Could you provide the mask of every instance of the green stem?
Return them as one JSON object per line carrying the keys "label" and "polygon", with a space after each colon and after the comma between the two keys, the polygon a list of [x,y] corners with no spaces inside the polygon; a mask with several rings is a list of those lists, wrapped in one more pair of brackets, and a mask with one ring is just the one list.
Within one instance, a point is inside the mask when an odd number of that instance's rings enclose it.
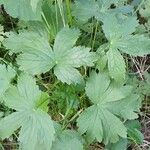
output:
{"label": "green stem", "polygon": [[133,13],[134,16],[143,4],[145,1],[146,0],[142,0],[142,1],[137,8]]}
{"label": "green stem", "polygon": [[70,0],[66,0],[66,4],[67,10],[68,21],[70,24],[71,26],[72,24],[72,18],[70,4]]}
{"label": "green stem", "polygon": [[92,51],[94,48],[95,42],[97,33],[98,27],[98,20],[96,23],[96,28],[95,29],[93,41],[92,46]]}
{"label": "green stem", "polygon": [[63,5],[63,1],[61,0],[57,0],[58,5],[60,13],[62,20],[64,28],[66,26],[64,14]]}

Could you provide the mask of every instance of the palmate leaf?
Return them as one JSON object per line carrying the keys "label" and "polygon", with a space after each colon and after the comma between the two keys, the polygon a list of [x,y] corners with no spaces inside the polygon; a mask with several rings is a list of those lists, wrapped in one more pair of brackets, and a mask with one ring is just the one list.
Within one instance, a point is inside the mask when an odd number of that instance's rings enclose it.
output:
{"label": "palmate leaf", "polygon": [[106,37],[110,42],[113,46],[115,44],[116,40],[122,37],[126,37],[128,35],[133,33],[138,25],[138,22],[137,17],[133,16],[134,17],[128,17],[121,15],[120,16],[114,15],[109,15],[111,14],[107,15],[103,21],[103,26],[102,26]]}
{"label": "palmate leaf", "polygon": [[3,64],[4,65],[0,64],[0,86],[1,84],[0,89],[0,97],[2,97],[6,90],[9,88],[11,80],[15,77],[16,73],[14,69],[9,66],[7,66],[7,67]]}
{"label": "palmate leaf", "polygon": [[16,1],[12,0],[0,0],[0,4],[3,4],[5,9],[9,15],[10,15],[15,18],[20,18],[18,19],[28,21],[31,20],[40,20],[41,18],[41,5],[42,1],[40,0],[14,0]]}
{"label": "palmate leaf", "polygon": [[109,46],[107,54],[109,72],[112,78],[119,82],[123,82],[125,78],[126,69],[125,71],[126,66],[123,58],[118,50],[122,51],[124,53],[134,56],[143,56],[150,53],[150,39],[147,37],[142,36],[144,35],[133,35],[134,31],[135,32],[137,25],[138,27],[138,22],[136,17],[129,17],[121,15],[117,16],[108,14],[103,21],[103,30],[105,34],[105,35],[109,42]]}
{"label": "palmate leaf", "polygon": [[93,0],[88,0],[86,1],[82,0],[78,0],[76,1],[75,2],[74,8],[73,10],[73,14],[74,16],[82,21],[86,21],[84,22],[88,21],[88,19],[96,15],[94,14],[97,14],[98,6],[98,4]]}
{"label": "palmate leaf", "polygon": [[31,74],[35,74],[44,73],[52,68],[55,64],[53,53],[53,52],[50,46],[49,47],[48,39],[45,38],[47,37],[42,36],[38,33],[30,31],[31,32],[26,32],[24,31],[18,35],[15,33],[10,33],[9,38],[6,39],[3,44],[12,52],[14,53],[18,53],[23,52],[17,59],[18,64],[22,67],[19,68],[28,72]]}
{"label": "palmate leaf", "polygon": [[133,119],[137,118],[135,111],[138,111],[139,106],[137,101],[137,98],[133,99],[134,95],[133,94],[132,98],[127,98],[131,96],[132,88],[131,86],[126,86],[116,87],[110,80],[107,75],[103,74],[100,74],[92,73],[89,79],[86,84],[86,93],[88,97],[89,97],[93,104],[93,105],[86,109],[82,113],[77,120],[77,124],[79,128],[79,132],[82,134],[86,133],[89,140],[90,141],[94,141],[92,140],[96,139],[100,142],[103,142],[102,141],[106,144],[110,143],[108,142],[114,143],[119,140],[119,137],[126,138],[127,132],[127,130],[120,118],[117,117],[119,116],[123,119]]}
{"label": "palmate leaf", "polygon": [[53,142],[52,150],[71,150],[69,149],[74,150],[83,150],[83,146],[82,139],[77,132],[70,130],[63,130],[65,131],[61,131],[58,135],[54,143]]}
{"label": "palmate leaf", "polygon": [[139,35],[133,35],[134,31],[135,33],[136,28],[138,25],[137,18],[135,17],[130,17],[132,16],[127,17],[122,15],[118,16],[114,15],[107,15],[103,22],[103,29],[106,37],[109,41],[110,44],[110,48],[114,49],[118,49],[124,52],[125,53],[135,56],[142,56],[150,53],[149,44],[150,46],[150,39],[147,37],[146,37]]}
{"label": "palmate leaf", "polygon": [[[63,29],[56,35],[56,37],[54,45],[54,52],[56,65],[54,69],[54,71],[57,77],[63,82],[65,82],[69,84],[74,83],[81,83],[82,79],[83,80],[79,72],[74,68],[77,68],[83,66],[93,66],[95,61],[97,60],[96,54],[94,52],[90,52],[90,48],[80,47],[82,46],[77,47],[73,47],[75,44],[80,34],[79,35],[79,30],[75,29],[69,29],[68,27]],[[61,69],[58,69],[59,68]]]}
{"label": "palmate leaf", "polygon": [[[44,93],[40,91],[34,79],[30,76],[26,74],[21,74],[21,75],[18,80],[18,84],[17,87],[15,86],[10,87],[5,93],[4,95],[4,99],[5,105],[17,111],[0,120],[0,136],[3,140],[4,139],[10,136],[15,131],[19,128],[21,127],[21,130],[19,135],[20,149],[27,150],[27,149],[36,150],[34,149],[40,150],[44,150],[42,149],[48,150],[51,148],[52,142],[54,139],[54,135],[55,131],[53,125],[53,123],[49,115],[46,113],[47,109],[44,103],[42,103],[48,100],[48,96],[43,96]],[[10,126],[11,123],[11,127],[7,127]]]}
{"label": "palmate leaf", "polygon": [[105,18],[105,14],[106,16],[107,14],[115,12],[114,10],[110,9],[110,6],[113,4],[117,5],[116,6],[120,4],[123,4],[124,0],[96,0],[98,1],[92,0],[76,0],[74,5],[72,14],[78,19],[84,22],[87,22],[91,17],[95,17],[97,20],[101,21]]}
{"label": "palmate leaf", "polygon": [[38,33],[32,32],[23,32],[18,35],[14,33],[10,33],[10,36],[5,40],[3,44],[4,44],[6,48],[10,49],[11,52],[16,53],[21,52],[23,53],[19,55],[17,59],[17,63],[20,65],[20,69],[28,72],[33,75],[38,74],[44,73],[48,71],[52,68],[54,68],[54,72],[58,79],[69,84],[73,83],[78,84],[76,83],[81,83],[83,80],[82,76],[76,68],[83,66],[93,66],[95,61],[97,60],[96,54],[94,52],[90,52],[90,48],[80,47],[82,46],[74,47],[73,47],[75,44],[80,34],[79,30],[75,29],[70,29],[67,27],[61,30],[57,35],[54,43],[54,47],[52,51],[52,49],[49,45],[48,41],[45,37],[41,37]]}
{"label": "palmate leaf", "polygon": [[50,150],[52,145],[52,141],[54,140],[54,130],[53,123],[49,116],[49,115],[44,112],[40,110],[38,110],[34,111],[28,112],[27,116],[28,116],[24,122],[20,131],[19,135],[20,149],[27,150],[29,149],[34,150]]}

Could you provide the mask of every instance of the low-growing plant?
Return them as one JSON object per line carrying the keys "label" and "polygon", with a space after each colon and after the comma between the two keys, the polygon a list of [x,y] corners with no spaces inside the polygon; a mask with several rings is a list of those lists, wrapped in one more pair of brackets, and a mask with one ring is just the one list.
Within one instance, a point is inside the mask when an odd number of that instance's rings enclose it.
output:
{"label": "low-growing plant", "polygon": [[[73,150],[94,149],[97,144],[107,150],[126,150],[133,145],[139,147],[142,145],[144,136],[141,132],[141,128],[139,116],[142,117],[142,113],[140,109],[145,101],[147,102],[149,94],[149,65],[145,59],[150,53],[150,37],[149,33],[150,25],[149,0],[139,2],[123,0],[64,0],[0,0],[1,8],[4,17],[9,17],[11,22],[15,20],[10,28],[5,23],[5,19],[1,22],[0,31],[0,40],[1,44],[0,53],[0,100],[1,104],[0,127],[0,137],[1,141],[0,148],[7,150],[7,142],[11,143],[9,149],[32,150]],[[142,59],[142,64],[137,63],[138,59]],[[13,25],[15,21],[15,28]]]}

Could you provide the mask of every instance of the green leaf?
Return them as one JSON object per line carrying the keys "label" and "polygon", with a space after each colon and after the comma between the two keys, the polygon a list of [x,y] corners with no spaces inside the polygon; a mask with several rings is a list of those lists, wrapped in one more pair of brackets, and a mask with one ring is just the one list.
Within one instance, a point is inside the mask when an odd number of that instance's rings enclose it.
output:
{"label": "green leaf", "polygon": [[96,56],[94,53],[90,53],[90,48],[87,48],[83,46],[77,46],[79,47],[75,47],[71,49],[67,52],[66,56],[63,57],[61,61],[63,65],[64,64],[65,65],[66,64],[74,67],[89,66],[94,66],[93,60],[96,60],[97,57]]}
{"label": "green leaf", "polygon": [[116,86],[116,85],[112,83],[107,89],[103,95],[101,95],[101,100],[105,99],[105,102],[112,102],[116,101],[117,103],[117,101],[125,98],[129,96],[131,95],[129,94],[131,94],[133,90],[132,86],[127,86],[129,85],[123,86]]}
{"label": "green leaf", "polygon": [[94,105],[95,106],[92,106],[86,109],[83,112],[79,117],[77,120],[77,124],[79,128],[80,129],[78,129],[81,134],[83,134],[87,132],[87,137],[88,135],[89,140],[93,141],[95,138],[100,142],[102,141],[103,135],[103,128],[101,119],[99,114],[99,110],[98,106]]}
{"label": "green leaf", "polygon": [[65,28],[63,28],[56,36],[54,45],[54,49],[56,57],[57,59],[57,55],[61,55],[62,56],[69,52],[70,50],[71,49],[72,49],[80,35],[80,31],[77,29],[70,29],[67,27]]}
{"label": "green leaf", "polygon": [[54,140],[54,135],[55,131],[54,130],[53,123],[50,118],[49,115],[44,112],[40,110],[36,110],[38,111],[32,111],[28,112],[28,116],[24,122],[20,131],[19,138],[20,145],[20,149],[25,150],[31,149],[32,150],[38,149],[39,150],[50,150],[52,145],[52,141]]}
{"label": "green leaf", "polygon": [[27,21],[32,20],[40,20],[41,16],[41,2],[43,1],[39,2],[38,1],[40,0],[38,0],[35,5],[35,0],[34,1],[34,8],[33,5],[33,0],[14,0],[16,1],[12,0],[0,0],[0,4],[3,4],[5,9],[9,15],[10,15],[15,18],[19,18],[19,19]]}
{"label": "green leaf", "polygon": [[9,138],[14,132],[15,131],[22,125],[22,123],[24,120],[26,116],[25,115],[23,112],[15,112],[11,114],[0,120],[0,138],[5,139],[5,138]]}
{"label": "green leaf", "polygon": [[83,83],[83,79],[81,74],[80,74],[78,70],[77,70],[71,66],[65,65],[57,65],[54,70],[54,74],[56,75],[58,79],[62,81],[64,83],[66,82],[68,84],[74,83],[75,84],[79,84]]}
{"label": "green leaf", "polygon": [[137,26],[138,26],[138,22],[137,17],[130,17],[124,16],[122,15],[118,16],[111,14],[113,15],[108,14],[110,15],[107,15],[103,21],[103,25],[102,27],[104,32],[107,39],[110,40],[111,44],[114,44],[114,42],[116,39],[117,37],[117,40],[122,37],[126,37],[124,36],[131,34],[135,31]]}
{"label": "green leaf", "polygon": [[69,149],[74,150],[83,150],[83,147],[82,140],[78,133],[74,131],[68,130],[64,130],[66,131],[61,131],[63,132],[59,134],[61,135],[58,135],[54,143],[53,144],[52,150],[65,150],[63,149],[67,150],[71,150]]}
{"label": "green leaf", "polygon": [[[141,111],[139,109],[141,106],[141,100],[138,95],[134,94],[133,94],[129,96],[125,98],[124,98],[120,101],[116,101],[108,104],[107,107],[109,110],[110,108],[110,111],[117,115],[118,115],[126,120],[128,119],[132,120],[130,119],[134,119],[138,118],[137,112]],[[132,91],[132,89],[128,88],[130,91],[131,93]]]}
{"label": "green leaf", "polygon": [[[43,150],[43,149],[48,150],[51,148],[54,137],[55,130],[54,129],[53,123],[49,115],[45,112],[47,108],[45,103],[41,104],[41,102],[45,102],[44,98],[48,98],[48,96],[41,92],[36,84],[36,83],[35,79],[27,74],[21,74],[20,78],[19,76],[17,87],[13,86],[8,89],[4,96],[4,101],[7,106],[11,108],[16,110],[16,112],[0,120],[0,135],[3,139],[8,137],[16,130],[21,127],[21,130],[19,136],[20,148],[24,150],[30,149],[32,150],[36,149]],[[11,128],[7,126],[11,124]]]}
{"label": "green leaf", "polygon": [[76,0],[75,3],[75,5],[73,7],[73,12],[72,14],[78,19],[84,22],[87,22],[91,17],[95,17],[97,20],[102,21],[105,17],[108,14],[114,13],[116,12],[112,9],[110,9],[110,6],[113,4],[117,6],[123,3],[125,1],[123,0],[110,0],[112,1],[108,0],[97,0],[99,1],[91,0],[86,1],[84,0]]}
{"label": "green leaf", "polygon": [[138,120],[132,120],[130,121],[129,121],[125,123],[126,125],[129,138],[131,141],[137,144],[143,144],[143,141],[144,137],[142,133],[140,132],[141,128],[141,125]]}
{"label": "green leaf", "polygon": [[47,39],[43,36],[42,36],[35,32],[23,32],[18,35],[13,33],[10,33],[9,37],[5,40],[4,45],[7,49],[10,49],[10,51],[16,53],[21,52],[23,53],[19,55],[17,59],[17,63],[20,65],[20,69],[34,75],[44,73],[48,71],[53,68],[54,68],[54,72],[58,79],[69,84],[73,83],[75,84],[79,83],[83,80],[81,75],[78,70],[74,69],[82,66],[87,67],[85,66],[90,66],[90,67],[94,65],[94,63],[97,59],[95,52],[90,52],[90,48],[80,47],[82,46],[74,47],[74,46],[79,36],[79,30],[74,29],[70,29],[67,27],[61,30],[57,35],[54,43],[54,47],[52,51],[52,49],[49,45],[48,39]]}
{"label": "green leaf", "polygon": [[18,79],[18,82],[17,87],[15,86],[10,87],[6,92],[4,96],[4,100],[7,106],[14,109],[19,111],[24,110],[26,110],[34,108],[36,105],[37,100],[38,100],[42,93],[39,89],[37,85],[36,84],[35,79],[34,79],[26,74],[22,74]]}
{"label": "green leaf", "polygon": [[36,108],[39,108],[46,112],[48,112],[49,96],[48,93],[44,92],[46,93],[42,92],[41,95],[41,96],[37,102],[36,104]]}
{"label": "green leaf", "polygon": [[104,56],[100,56],[96,64],[96,68],[100,71],[103,71],[107,65],[107,58],[105,54]]}
{"label": "green leaf", "polygon": [[55,64],[53,56],[53,52],[50,46],[49,45],[48,39],[35,32],[24,32],[26,31],[19,33],[21,34],[10,33],[9,37],[4,41],[4,46],[12,52],[15,53],[23,52],[23,54],[19,55],[17,59],[18,64],[20,65],[20,69],[23,70],[24,70],[32,74],[37,74],[46,72],[52,68]]}
{"label": "green leaf", "polygon": [[107,15],[103,21],[103,25],[102,27],[109,44],[109,49],[107,53],[108,65],[109,72],[111,77],[115,79],[118,83],[123,83],[123,82],[125,78],[126,69],[125,71],[126,66],[124,60],[124,59],[118,50],[122,51],[124,53],[129,54],[135,56],[143,56],[150,53],[150,48],[149,50],[150,44],[150,39],[147,37],[142,36],[144,35],[133,35],[138,25],[137,18],[133,16],[127,16],[110,14],[108,15]]}
{"label": "green leaf", "polygon": [[1,84],[0,89],[0,97],[2,97],[6,90],[9,88],[11,80],[15,77],[16,73],[14,69],[9,66],[5,67],[7,66],[0,64],[0,86]]}
{"label": "green leaf", "polygon": [[112,78],[119,83],[122,83],[125,79],[126,67],[125,62],[123,57],[117,49],[111,49],[107,52],[108,66],[109,73]]}
{"label": "green leaf", "polygon": [[86,22],[87,20],[88,22],[88,19],[94,16],[95,16],[96,12],[98,8],[98,6],[94,0],[86,0],[88,1],[82,0],[76,0],[75,3],[73,10],[73,15],[82,21]]}
{"label": "green leaf", "polygon": [[118,141],[119,137],[120,136],[124,138],[126,138],[126,129],[122,122],[121,122],[119,118],[118,118],[110,112],[103,108],[99,105],[93,105],[85,110],[79,117],[77,120],[79,128],[79,132],[82,134],[86,132],[87,133],[87,137],[91,142],[95,139],[96,139],[100,142],[102,142],[103,141],[106,145],[109,141],[114,143],[114,142]]}
{"label": "green leaf", "polygon": [[104,74],[98,74],[96,75],[94,71],[91,75],[91,76],[86,84],[86,88],[85,88],[87,96],[88,96],[93,103],[99,103],[99,100],[103,93],[104,94],[108,88],[110,84],[110,80],[109,77]]}
{"label": "green leaf", "polygon": [[87,95],[94,104],[88,108],[83,111],[77,120],[77,124],[79,128],[79,132],[82,134],[86,133],[87,138],[91,143],[96,138],[99,142],[103,142],[102,141],[106,144],[110,143],[114,143],[118,141],[119,137],[126,138],[127,130],[123,123],[120,119],[119,117],[126,119],[133,119],[137,118],[137,114],[135,113],[139,110],[140,104],[139,106],[140,102],[136,99],[138,99],[138,96],[134,94],[132,96],[132,87],[130,86],[117,86],[112,82],[110,82],[110,80],[106,74],[97,74],[93,72],[88,80],[86,84],[86,93]]}
{"label": "green leaf", "polygon": [[20,21],[20,26],[24,26],[28,28],[26,29],[31,32],[34,32],[35,34],[35,32],[39,34],[40,36],[45,37],[45,41],[48,37],[48,35],[44,22],[38,21],[27,21],[29,22]]}
{"label": "green leaf", "polygon": [[110,143],[114,143],[118,141],[119,137],[126,138],[127,130],[123,123],[120,119],[119,116],[122,118],[129,119],[137,118],[137,116],[135,112],[140,108],[139,103],[136,96],[131,94],[132,92],[132,87],[130,86],[116,86],[114,83],[110,82],[110,80],[106,74],[100,74],[92,73],[86,84],[86,93],[87,95],[94,104],[88,108],[83,111],[77,120],[77,123],[79,128],[79,132],[82,134],[86,133],[88,139],[91,143],[96,138],[99,142],[103,142],[102,141],[106,144],[110,142]]}
{"label": "green leaf", "polygon": [[96,63],[96,68],[101,71],[102,71],[106,68],[108,60],[106,54],[106,52],[104,51],[108,50],[109,46],[109,44],[105,43],[103,44],[98,48],[96,52],[97,54],[98,59]]}
{"label": "green leaf", "polygon": [[52,57],[53,57],[53,53],[49,47],[49,51],[46,52],[46,51],[41,52],[36,49],[31,49],[34,50],[28,53],[24,53],[18,56],[17,61],[17,62],[20,66],[20,70],[24,70],[29,73],[34,75],[35,74],[39,74],[44,73],[48,71],[54,67],[55,63]]}
{"label": "green leaf", "polygon": [[135,33],[136,28],[138,25],[137,18],[135,17],[125,17],[122,15],[118,16],[120,17],[113,15],[107,15],[103,22],[103,29],[106,37],[109,41],[110,47],[110,49],[118,49],[123,52],[134,56],[143,56],[150,53],[150,48],[149,50],[150,43],[150,39],[147,37],[142,36],[144,35],[133,35],[134,31]]}
{"label": "green leaf", "polygon": [[150,39],[146,37],[145,37],[142,35],[135,35],[133,36],[132,35],[119,39],[118,40],[116,44],[116,47],[119,49],[123,52],[133,56],[143,56],[149,54],[150,54],[150,48],[149,50],[150,44]]}
{"label": "green leaf", "polygon": [[127,150],[127,146],[128,142],[127,144],[127,139],[121,139],[117,142],[112,144],[108,144],[105,149],[106,150]]}

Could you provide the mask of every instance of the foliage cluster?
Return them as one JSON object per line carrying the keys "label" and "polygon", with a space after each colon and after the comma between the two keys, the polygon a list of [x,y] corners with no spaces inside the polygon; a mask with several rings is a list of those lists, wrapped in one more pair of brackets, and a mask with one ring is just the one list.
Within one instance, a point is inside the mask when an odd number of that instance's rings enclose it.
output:
{"label": "foliage cluster", "polygon": [[[142,144],[144,137],[140,131],[141,127],[138,118],[142,116],[140,110],[143,100],[149,98],[150,94],[150,83],[149,66],[146,59],[150,53],[150,0],[135,0],[131,1],[121,0],[64,0],[0,0],[1,8],[5,17],[1,15],[0,38],[1,45],[0,52],[0,99],[1,105],[0,112],[0,128],[1,148],[5,147],[6,141],[15,141],[16,145],[11,144],[11,149],[30,150],[78,150],[89,149],[89,145],[97,143],[107,150],[127,150],[132,144],[138,147]],[[6,17],[11,21],[11,28],[6,25]],[[145,60],[142,66],[137,64],[136,60]]]}

